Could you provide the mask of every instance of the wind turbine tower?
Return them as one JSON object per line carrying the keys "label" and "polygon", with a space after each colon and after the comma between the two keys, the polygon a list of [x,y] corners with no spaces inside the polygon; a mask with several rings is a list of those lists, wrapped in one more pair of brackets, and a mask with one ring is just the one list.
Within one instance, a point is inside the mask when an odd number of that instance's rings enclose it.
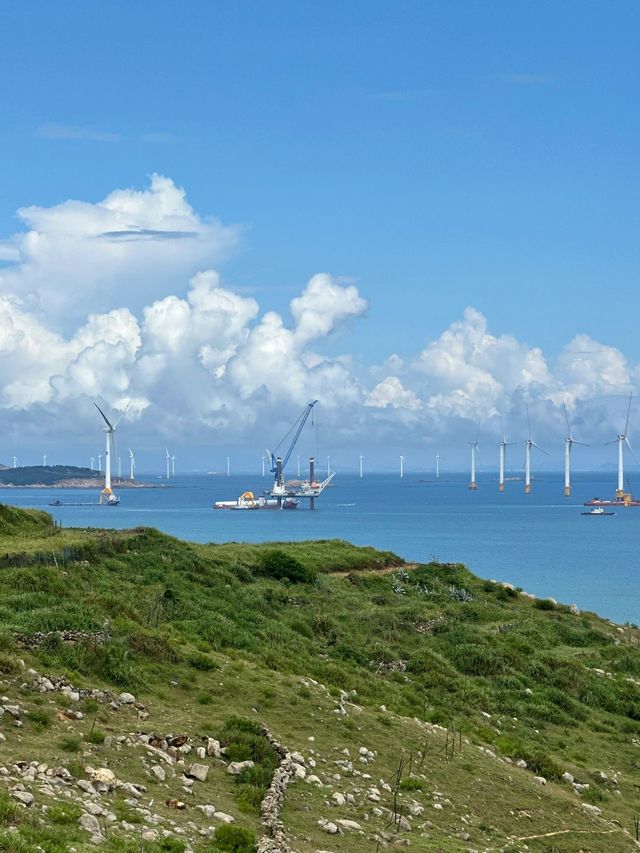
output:
{"label": "wind turbine tower", "polygon": [[[94,403],[106,425],[104,428],[105,436],[105,484],[100,496],[100,504],[104,504],[108,506],[115,506],[119,504],[119,499],[112,490],[111,485],[111,456],[113,451],[115,451],[115,431],[128,406],[123,410],[115,424],[111,423],[97,403]],[[98,455],[99,463],[102,455]]]}
{"label": "wind turbine tower", "polygon": [[503,436],[499,444],[499,491],[504,493],[505,487],[505,468],[506,448],[514,442],[507,442],[505,434],[503,429]]}
{"label": "wind turbine tower", "polygon": [[363,455],[360,455],[359,460],[359,474],[360,478],[363,478],[363,459],[364,459]]}
{"label": "wind turbine tower", "polygon": [[44,453],[42,459],[43,457],[43,466],[46,467],[47,465],[47,455],[48,454]]}
{"label": "wind turbine tower", "polygon": [[97,456],[98,460],[98,472],[102,473],[102,454],[99,453]]}
{"label": "wind turbine tower", "polygon": [[477,490],[476,473],[476,456],[479,460],[479,443],[477,437],[475,442],[470,443],[471,451],[471,474],[469,486],[469,490]]}
{"label": "wind turbine tower", "polygon": [[122,477],[122,461],[120,456],[118,456],[117,463],[118,474],[118,478],[121,479]]}
{"label": "wind turbine tower", "polygon": [[581,446],[589,446],[581,442],[576,441],[572,436],[571,428],[567,409],[565,404],[564,409],[565,417],[567,425],[567,434],[564,439],[565,444],[564,451],[564,497],[571,497],[570,466],[570,457],[573,444],[577,444]]}
{"label": "wind turbine tower", "polygon": [[166,479],[169,480],[170,478],[170,461],[171,457],[167,447],[166,449],[165,447],[166,470]]}
{"label": "wind turbine tower", "polygon": [[632,396],[630,394],[624,432],[618,435],[615,441],[607,443],[611,444],[617,443],[618,449],[618,471],[616,497],[618,499],[625,499],[624,482],[624,470],[623,445],[626,444],[635,459],[635,455],[628,439],[628,429]]}
{"label": "wind turbine tower", "polygon": [[435,459],[436,465],[436,479],[439,479],[439,464],[440,454],[436,453]]}
{"label": "wind turbine tower", "polygon": [[172,454],[171,459],[171,465],[172,477],[175,477],[175,458],[176,460],[175,454]]}
{"label": "wind turbine tower", "polygon": [[527,409],[527,417],[529,434],[525,442],[525,494],[529,494],[531,491],[531,451],[533,447],[548,455],[546,451],[541,448],[532,440],[531,427],[528,408]]}
{"label": "wind turbine tower", "polygon": [[95,468],[95,457],[91,456],[93,457],[90,457],[90,469],[92,472]]}
{"label": "wind turbine tower", "polygon": [[263,453],[261,461],[262,463],[262,477],[266,476],[265,475],[265,457]]}
{"label": "wind turbine tower", "polygon": [[14,469],[17,468],[17,461],[18,461],[16,456],[14,454],[13,459],[13,467]]}
{"label": "wind turbine tower", "polygon": [[227,477],[230,477],[230,458],[228,455],[226,459],[227,469]]}
{"label": "wind turbine tower", "polygon": [[128,451],[129,455],[130,465],[130,480],[135,480],[135,454],[130,448]]}
{"label": "wind turbine tower", "polygon": [[404,467],[405,457],[402,455],[400,455],[400,478],[404,478]]}

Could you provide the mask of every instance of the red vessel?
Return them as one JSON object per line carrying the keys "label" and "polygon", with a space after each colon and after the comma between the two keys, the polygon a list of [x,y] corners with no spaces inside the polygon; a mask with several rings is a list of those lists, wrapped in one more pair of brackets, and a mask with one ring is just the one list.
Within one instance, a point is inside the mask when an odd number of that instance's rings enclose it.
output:
{"label": "red vessel", "polygon": [[596,497],[588,501],[584,502],[583,506],[600,507],[618,507],[622,508],[632,506],[640,506],[640,500],[634,498],[630,495],[625,495],[624,497],[611,499],[603,499]]}

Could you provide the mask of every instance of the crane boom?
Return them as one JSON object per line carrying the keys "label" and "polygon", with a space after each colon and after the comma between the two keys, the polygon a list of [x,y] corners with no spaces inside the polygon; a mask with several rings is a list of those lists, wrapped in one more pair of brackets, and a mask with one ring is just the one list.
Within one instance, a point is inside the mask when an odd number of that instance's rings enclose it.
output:
{"label": "crane boom", "polygon": [[290,445],[283,457],[279,467],[276,457],[273,452],[270,452],[271,460],[271,472],[277,475],[282,472],[294,449],[307,420],[318,400],[309,402],[298,420],[298,425]]}

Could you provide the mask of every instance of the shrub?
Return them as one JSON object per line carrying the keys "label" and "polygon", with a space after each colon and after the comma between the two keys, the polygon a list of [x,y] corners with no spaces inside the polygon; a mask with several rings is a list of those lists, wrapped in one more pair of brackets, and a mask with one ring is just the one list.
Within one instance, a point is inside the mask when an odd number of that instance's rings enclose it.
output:
{"label": "shrub", "polygon": [[75,825],[82,813],[82,809],[74,804],[61,804],[52,806],[47,810],[47,818],[53,823],[57,825]]}
{"label": "shrub", "polygon": [[23,811],[18,805],[16,801],[11,798],[5,791],[0,791],[0,826],[4,827],[16,825],[21,819]]}
{"label": "shrub", "polygon": [[106,737],[106,733],[100,729],[94,728],[87,734],[85,738],[87,742],[96,745],[100,745],[104,743]]}
{"label": "shrub", "polygon": [[213,850],[223,853],[254,853],[255,849],[255,835],[248,829],[228,824],[216,828]]}
{"label": "shrub", "polygon": [[257,574],[276,580],[282,580],[286,579],[293,583],[309,583],[315,579],[315,575],[311,570],[304,566],[294,557],[283,551],[274,549],[262,554],[255,569]]}
{"label": "shrub", "polygon": [[37,728],[41,730],[49,727],[53,721],[53,711],[49,708],[35,708],[27,711],[26,718]]}
{"label": "shrub", "polygon": [[83,742],[79,736],[72,734],[65,734],[58,740],[59,747],[66,752],[75,753],[80,751]]}
{"label": "shrub", "polygon": [[187,657],[187,660],[190,666],[200,671],[214,671],[219,669],[219,664],[207,655],[199,652],[194,652]]}
{"label": "shrub", "polygon": [[533,606],[540,610],[547,611],[552,611],[556,609],[556,603],[550,599],[536,599]]}

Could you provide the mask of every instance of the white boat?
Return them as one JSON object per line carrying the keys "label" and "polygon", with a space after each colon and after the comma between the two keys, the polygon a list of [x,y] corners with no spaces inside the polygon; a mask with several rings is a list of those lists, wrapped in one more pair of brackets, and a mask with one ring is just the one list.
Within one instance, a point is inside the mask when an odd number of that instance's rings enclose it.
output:
{"label": "white boat", "polygon": [[616,514],[612,511],[607,511],[602,507],[594,507],[586,512],[581,512],[581,515],[586,516],[612,516]]}

